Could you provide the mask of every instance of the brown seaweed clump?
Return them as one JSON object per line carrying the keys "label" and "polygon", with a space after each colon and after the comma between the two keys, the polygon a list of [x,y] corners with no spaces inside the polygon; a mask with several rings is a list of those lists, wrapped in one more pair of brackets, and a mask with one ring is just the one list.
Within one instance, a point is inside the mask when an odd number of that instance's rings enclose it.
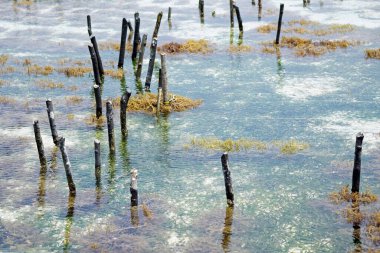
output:
{"label": "brown seaweed clump", "polygon": [[188,40],[183,43],[171,42],[158,47],[158,51],[160,52],[164,52],[170,54],[190,53],[195,54],[205,54],[210,53],[213,51],[208,41],[203,39],[198,40],[194,40],[190,39],[191,40]]}
{"label": "brown seaweed clump", "polygon": [[303,26],[318,25],[319,23],[317,22],[304,19],[300,19],[298,20],[292,20],[288,22],[288,25],[291,26],[298,25]]}
{"label": "brown seaweed clump", "polygon": [[49,75],[53,73],[54,69],[53,67],[48,65],[49,66],[40,66],[36,64],[35,64],[27,67],[27,72],[30,76],[31,74],[38,75]]}
{"label": "brown seaweed clump", "polygon": [[247,45],[230,45],[229,50],[227,50],[231,53],[238,53],[251,52],[253,50],[251,46]]}
{"label": "brown seaweed clump", "polygon": [[[101,41],[103,42],[99,42],[98,47],[99,45],[99,50],[107,50],[120,51],[120,42],[114,41]],[[129,42],[127,42],[125,47],[128,52],[132,52],[133,48],[133,45]]]}
{"label": "brown seaweed clump", "polygon": [[111,78],[118,79],[122,79],[124,74],[123,70],[121,69],[114,70],[110,69],[111,70],[104,70],[104,74],[111,77]]}
{"label": "brown seaweed clump", "polygon": [[88,67],[79,66],[75,66],[73,67],[68,67],[57,69],[57,72],[62,73],[63,73],[68,77],[81,77],[85,75],[83,74],[90,73],[92,70],[92,68]]}
{"label": "brown seaweed clump", "polygon": [[55,82],[51,80],[38,80],[36,83],[40,88],[49,89],[64,88],[64,84],[60,82]]}
{"label": "brown seaweed clump", "polygon": [[244,139],[244,138],[236,140],[229,139],[223,140],[218,139],[214,137],[204,137],[200,138],[192,138],[190,146],[203,148],[204,149],[214,150],[218,150],[226,152],[234,152],[245,151],[253,149],[258,150],[265,150],[269,147],[267,144],[261,141],[249,139]]}
{"label": "brown seaweed clump", "polygon": [[380,212],[376,212],[372,214],[369,219],[369,223],[367,224],[366,233],[369,239],[376,244],[379,244],[380,242]]}
{"label": "brown seaweed clump", "polygon": [[6,64],[9,58],[9,56],[5,54],[1,54],[0,57],[0,65],[2,65]]}
{"label": "brown seaweed clump", "polygon": [[90,125],[94,125],[99,126],[104,125],[106,121],[106,117],[104,116],[100,116],[98,119],[95,114],[92,114],[85,118],[85,120],[86,124]]}
{"label": "brown seaweed clump", "polygon": [[65,99],[67,104],[73,105],[77,105],[83,102],[83,98],[79,96],[66,96]]}
{"label": "brown seaweed clump", "polygon": [[380,59],[380,48],[376,49],[367,49],[365,50],[365,54],[367,59],[369,58],[376,59]]}
{"label": "brown seaweed clump", "polygon": [[260,33],[269,33],[273,31],[276,31],[277,30],[277,26],[274,24],[268,24],[266,25],[262,25],[257,28],[257,31]]}
{"label": "brown seaweed clump", "polygon": [[340,204],[344,202],[351,202],[349,201],[366,204],[372,203],[377,201],[377,196],[370,191],[368,190],[362,193],[352,193],[350,190],[348,185],[346,185],[341,188],[339,192],[332,192],[329,196],[330,200],[334,203],[336,204]]}
{"label": "brown seaweed clump", "polygon": [[4,96],[0,96],[0,104],[5,105],[15,104],[16,102],[16,100],[10,97]]}

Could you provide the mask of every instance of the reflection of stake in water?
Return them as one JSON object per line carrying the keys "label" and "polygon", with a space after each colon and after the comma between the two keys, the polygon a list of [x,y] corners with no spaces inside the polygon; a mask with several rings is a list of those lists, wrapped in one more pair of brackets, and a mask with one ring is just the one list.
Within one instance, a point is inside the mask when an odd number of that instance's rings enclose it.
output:
{"label": "reflection of stake in water", "polygon": [[39,181],[38,192],[37,200],[38,202],[38,207],[44,207],[45,203],[46,187],[45,188],[46,174],[46,166],[41,166],[40,171]]}
{"label": "reflection of stake in water", "polygon": [[[353,232],[352,236],[353,238],[353,242],[355,246],[355,252],[362,252],[361,237],[361,233],[360,220],[355,220],[355,218],[353,220]],[[352,206],[352,210],[354,213],[353,217],[358,217],[360,216],[360,211],[359,200],[354,200],[353,198]]]}
{"label": "reflection of stake in water", "polygon": [[114,154],[110,153],[108,157],[108,181],[109,189],[110,191],[113,187],[115,182],[115,178],[116,168],[115,170],[116,159]]}
{"label": "reflection of stake in water", "polygon": [[280,82],[282,81],[284,74],[284,69],[282,65],[281,56],[281,52],[279,47],[277,46],[275,46],[276,51],[277,65],[277,73],[281,79],[280,78]]}
{"label": "reflection of stake in water", "polygon": [[226,209],[224,225],[223,231],[222,236],[223,234],[222,243],[221,242],[222,246],[224,252],[229,252],[229,248],[231,240],[232,230],[233,217],[233,213],[234,209],[233,206],[227,206]]}
{"label": "reflection of stake in water", "polygon": [[125,75],[123,70],[123,74],[121,79],[120,80],[120,88],[121,94],[124,94],[125,93],[127,89]]}
{"label": "reflection of stake in water", "polygon": [[57,156],[59,148],[56,146],[54,146],[52,150],[50,162],[50,169],[54,172],[56,171],[57,165]]}
{"label": "reflection of stake in water", "polygon": [[130,161],[128,149],[128,144],[127,137],[121,139],[119,147],[121,159],[122,164],[122,168],[125,170],[129,170],[130,168]]}
{"label": "reflection of stake in water", "polygon": [[73,222],[74,211],[75,201],[75,196],[74,194],[70,194],[68,200],[68,205],[66,218],[65,231],[64,237],[63,248],[64,252],[69,252],[70,246],[70,241],[71,229]]}

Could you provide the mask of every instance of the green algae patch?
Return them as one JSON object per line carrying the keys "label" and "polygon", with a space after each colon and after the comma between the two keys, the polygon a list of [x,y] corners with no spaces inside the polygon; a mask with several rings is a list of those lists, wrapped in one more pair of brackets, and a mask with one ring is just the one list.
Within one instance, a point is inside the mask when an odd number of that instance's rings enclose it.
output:
{"label": "green algae patch", "polygon": [[277,141],[273,142],[274,146],[280,149],[280,153],[289,155],[298,153],[309,148],[309,144],[295,140],[290,140],[288,141]]}

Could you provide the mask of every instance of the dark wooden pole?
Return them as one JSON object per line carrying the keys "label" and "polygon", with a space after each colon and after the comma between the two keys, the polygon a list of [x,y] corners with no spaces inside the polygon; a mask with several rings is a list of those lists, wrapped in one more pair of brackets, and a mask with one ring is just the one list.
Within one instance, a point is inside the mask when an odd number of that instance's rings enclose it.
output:
{"label": "dark wooden pole", "polygon": [[159,15],[158,13],[156,23],[153,35],[152,39],[153,38],[158,38],[158,34],[160,26],[161,21],[163,14],[162,12],[159,12]]}
{"label": "dark wooden pole", "polygon": [[65,139],[64,137],[60,137],[58,143],[59,141],[59,146],[61,151],[62,157],[64,164],[66,175],[67,180],[70,193],[70,194],[75,195],[76,193],[76,188],[72,177],[71,170],[71,164],[69,159],[67,153],[65,145]]}
{"label": "dark wooden pole", "polygon": [[262,0],[258,0],[258,20],[260,21],[262,17]]}
{"label": "dark wooden pole", "polygon": [[224,176],[225,186],[226,191],[227,203],[229,206],[233,206],[234,204],[234,196],[232,184],[231,177],[229,169],[228,158],[228,153],[224,153],[221,158],[223,172]]}
{"label": "dark wooden pole", "polygon": [[137,11],[135,14],[135,27],[134,34],[133,47],[132,56],[132,60],[135,61],[137,56],[139,44],[140,44],[140,35],[139,31],[140,25],[140,19],[139,14]]}
{"label": "dark wooden pole", "polygon": [[256,6],[254,5],[256,5],[255,0],[252,0],[252,5]]}
{"label": "dark wooden pole", "polygon": [[278,25],[276,39],[275,44],[277,45],[279,44],[280,36],[282,22],[282,18],[284,9],[284,4],[280,4],[280,12],[279,14]]}
{"label": "dark wooden pole", "polygon": [[161,107],[162,88],[162,70],[160,67],[159,72],[159,80],[157,94],[157,98],[156,115],[158,116],[160,115]]}
{"label": "dark wooden pole", "polygon": [[120,101],[120,116],[121,132],[123,137],[125,137],[127,134],[126,114],[128,102],[131,95],[131,92],[127,91],[121,96]]}
{"label": "dark wooden pole", "polygon": [[95,82],[97,85],[101,85],[101,80],[99,70],[96,54],[93,46],[92,45],[88,45],[88,48],[90,53],[93,69],[94,76]]}
{"label": "dark wooden pole", "polygon": [[166,54],[165,53],[161,53],[161,76],[162,80],[161,81],[163,97],[163,103],[166,104],[167,104],[169,100],[168,95],[168,88],[167,73],[166,56]]}
{"label": "dark wooden pole", "polygon": [[168,20],[171,21],[171,14],[172,10],[170,6],[168,9]]}
{"label": "dark wooden pole", "polygon": [[98,67],[100,76],[104,76],[104,69],[102,63],[102,62],[99,51],[98,46],[96,39],[96,38],[94,35],[90,37],[93,47],[96,56],[97,62]]}
{"label": "dark wooden pole", "polygon": [[88,33],[90,37],[92,34],[91,22],[91,18],[90,15],[87,15],[87,19]]}
{"label": "dark wooden pole", "polygon": [[239,7],[235,5],[233,6],[236,12],[237,20],[238,18],[239,31],[242,32],[243,32],[243,25],[240,13]]}
{"label": "dark wooden pole", "polygon": [[125,53],[125,49],[127,33],[128,26],[127,21],[125,18],[123,18],[122,23],[122,30],[120,44],[119,59],[118,64],[118,68],[123,68],[124,62]]}
{"label": "dark wooden pole", "polygon": [[53,106],[53,104],[50,98],[46,101],[47,110],[49,121],[51,131],[54,144],[57,146],[58,146],[58,135],[55,122],[55,116]]}
{"label": "dark wooden pole", "polygon": [[362,144],[364,137],[363,133],[359,133],[356,135],[355,152],[354,163],[352,179],[352,190],[351,188],[352,193],[356,193],[359,192],[360,184],[361,161],[362,145]]}
{"label": "dark wooden pole", "polygon": [[131,201],[131,207],[138,206],[138,197],[137,180],[138,173],[137,169],[132,169],[131,172],[131,181],[130,185]]}
{"label": "dark wooden pole", "polygon": [[134,32],[134,30],[130,21],[129,19],[127,22],[128,27],[130,31],[130,33]]}
{"label": "dark wooden pole", "polygon": [[141,75],[143,62],[144,54],[147,40],[147,36],[145,33],[142,38],[141,44],[140,47],[140,52],[138,61],[138,65],[136,73],[136,77],[139,81],[141,77]]}
{"label": "dark wooden pole", "polygon": [[95,172],[96,184],[99,185],[101,180],[101,158],[100,141],[96,139],[94,140],[94,144],[95,162]]}
{"label": "dark wooden pole", "polygon": [[44,147],[40,131],[39,123],[38,120],[34,120],[33,127],[34,129],[35,139],[38,151],[40,163],[41,167],[46,167],[46,163],[47,164],[45,155],[44,151]]}
{"label": "dark wooden pole", "polygon": [[232,0],[230,0],[230,27],[233,28],[234,26],[234,7],[233,9],[234,1]]}
{"label": "dark wooden pole", "polygon": [[96,117],[98,118],[102,116],[102,102],[101,95],[100,86],[95,84],[93,87],[94,89],[95,98],[96,106]]}
{"label": "dark wooden pole", "polygon": [[157,42],[157,38],[154,37],[152,40],[151,46],[150,49],[150,56],[149,63],[148,67],[146,80],[145,85],[145,89],[146,91],[150,91],[150,88],[153,71],[155,58],[156,54]]}
{"label": "dark wooden pole", "polygon": [[113,154],[115,153],[115,142],[114,131],[113,112],[112,103],[111,101],[107,101],[106,104],[106,114],[107,118],[108,136],[110,153]]}
{"label": "dark wooden pole", "polygon": [[204,23],[204,0],[199,0],[199,7],[198,5],[200,15],[201,23]]}

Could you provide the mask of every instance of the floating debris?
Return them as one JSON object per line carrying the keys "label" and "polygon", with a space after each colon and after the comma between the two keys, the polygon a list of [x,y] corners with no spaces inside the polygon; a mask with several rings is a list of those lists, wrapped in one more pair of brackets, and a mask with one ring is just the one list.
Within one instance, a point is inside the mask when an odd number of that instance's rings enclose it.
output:
{"label": "floating debris", "polygon": [[365,52],[366,58],[379,59],[380,59],[380,48],[376,49],[366,49]]}
{"label": "floating debris", "polygon": [[38,80],[36,83],[38,87],[46,89],[53,89],[60,88],[64,88],[64,84],[60,82],[55,82],[51,80]]}
{"label": "floating debris", "polygon": [[164,52],[170,54],[190,53],[193,54],[205,54],[210,53],[213,51],[208,41],[203,39],[198,40],[194,40],[190,39],[192,40],[188,40],[183,43],[172,42],[165,44],[161,46],[156,49],[160,52]]}
{"label": "floating debris", "polygon": [[49,75],[53,73],[54,69],[53,67],[48,65],[49,66],[40,66],[36,64],[32,65],[27,67],[27,72],[30,76],[31,74],[38,75]]}

